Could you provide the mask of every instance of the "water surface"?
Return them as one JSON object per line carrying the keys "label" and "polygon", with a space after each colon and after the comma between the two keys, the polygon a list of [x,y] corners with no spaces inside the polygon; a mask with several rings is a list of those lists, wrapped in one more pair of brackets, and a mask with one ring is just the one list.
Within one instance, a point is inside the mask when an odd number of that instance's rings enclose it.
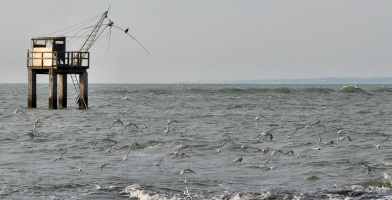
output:
{"label": "water surface", "polygon": [[[392,138],[378,148],[374,147],[391,134],[392,85],[360,85],[356,86],[332,85],[198,85],[89,84],[89,110],[78,110],[74,101],[76,97],[70,85],[68,93],[68,109],[48,110],[49,89],[47,84],[37,84],[37,109],[27,109],[27,84],[1,84],[0,95],[0,167],[0,197],[11,199],[150,199],[294,199],[342,199],[348,197],[367,199],[386,199],[391,197]],[[122,133],[122,126],[118,123],[109,129],[115,119],[134,123],[140,128],[130,127]],[[39,118],[41,122],[37,124],[35,136],[33,140],[25,134],[33,127],[34,121]],[[341,136],[350,136],[353,141],[344,140],[336,144],[337,130],[342,130]],[[266,137],[257,137],[261,132],[272,129],[273,141]],[[290,140],[286,137],[296,129],[319,121],[319,124],[298,130]],[[322,142],[335,141],[332,145],[321,144],[320,150],[315,150],[321,133]],[[179,151],[189,156],[174,157],[179,145],[188,147]],[[174,130],[164,134],[169,119],[179,121],[169,124]],[[378,167],[367,175],[367,169],[361,162]],[[277,152],[271,161],[260,168],[270,157],[272,150]],[[182,169],[192,169],[195,173],[179,174]],[[261,114],[266,117],[256,123],[255,117]],[[118,141],[118,147],[107,152],[114,142]],[[128,160],[121,160],[131,147]],[[66,149],[63,159],[53,162]],[[25,113],[14,114],[15,109],[22,109]],[[98,143],[94,149],[89,147],[96,139]],[[267,154],[257,149],[272,149]],[[241,149],[241,145],[248,145],[253,148]],[[295,155],[280,153],[292,150]],[[163,157],[160,167],[154,164]],[[99,167],[106,163],[101,175]],[[221,152],[216,151],[225,142]],[[242,157],[242,163],[233,161]]]}

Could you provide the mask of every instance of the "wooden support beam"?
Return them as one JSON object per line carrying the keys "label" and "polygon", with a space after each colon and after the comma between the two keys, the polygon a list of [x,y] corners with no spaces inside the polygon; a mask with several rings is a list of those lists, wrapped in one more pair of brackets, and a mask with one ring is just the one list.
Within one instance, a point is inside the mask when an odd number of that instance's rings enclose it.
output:
{"label": "wooden support beam", "polygon": [[67,74],[59,74],[59,104],[59,108],[67,108]]}
{"label": "wooden support beam", "polygon": [[79,99],[78,104],[79,102],[79,109],[87,109],[88,107],[88,74],[89,73],[85,72],[79,75],[79,77],[80,85],[79,92]]}
{"label": "wooden support beam", "polygon": [[49,72],[49,87],[50,91],[49,104],[49,108],[52,109],[57,109],[57,75],[55,69],[50,69]]}
{"label": "wooden support beam", "polygon": [[28,70],[28,108],[36,108],[36,99],[37,101],[36,94],[36,71],[30,68]]}

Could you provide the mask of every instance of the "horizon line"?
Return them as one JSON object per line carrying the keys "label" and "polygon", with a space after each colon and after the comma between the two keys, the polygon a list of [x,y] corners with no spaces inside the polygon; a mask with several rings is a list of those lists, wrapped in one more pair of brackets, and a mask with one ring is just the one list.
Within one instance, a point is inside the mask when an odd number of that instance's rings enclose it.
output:
{"label": "horizon line", "polygon": [[[90,84],[392,84],[392,77],[327,77],[325,78],[294,78],[272,79],[237,79],[227,80],[205,81],[168,81],[146,82],[113,82],[115,81],[110,82],[104,81],[106,82],[90,82]],[[0,82],[0,84],[29,84],[26,82]],[[37,82],[37,84],[45,84],[49,82]],[[72,84],[71,82],[67,84]]]}

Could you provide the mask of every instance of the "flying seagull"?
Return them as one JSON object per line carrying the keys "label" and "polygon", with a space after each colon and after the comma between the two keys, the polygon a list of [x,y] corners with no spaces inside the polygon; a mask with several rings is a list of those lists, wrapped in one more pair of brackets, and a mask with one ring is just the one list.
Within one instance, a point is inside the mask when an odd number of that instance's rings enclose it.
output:
{"label": "flying seagull", "polygon": [[367,174],[369,174],[375,170],[378,166],[378,163],[376,166],[372,167],[371,167],[365,163],[363,162],[360,163],[365,166],[366,168],[367,166]]}
{"label": "flying seagull", "polygon": [[376,148],[380,148],[382,143],[383,143],[389,139],[389,134],[386,139],[381,142],[380,144],[376,145]]}
{"label": "flying seagull", "polygon": [[58,160],[60,160],[63,155],[67,152],[67,148],[63,153],[54,160],[53,163],[57,161]]}

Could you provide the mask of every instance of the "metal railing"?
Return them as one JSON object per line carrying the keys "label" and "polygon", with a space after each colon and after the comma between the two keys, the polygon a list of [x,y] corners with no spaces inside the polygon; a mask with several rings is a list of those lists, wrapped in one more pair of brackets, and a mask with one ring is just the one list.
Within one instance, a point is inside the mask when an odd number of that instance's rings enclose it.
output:
{"label": "metal railing", "polygon": [[28,51],[27,56],[27,67],[49,68],[54,67],[74,67],[89,68],[89,52],[77,52],[75,51],[67,52],[48,51],[40,52]]}

